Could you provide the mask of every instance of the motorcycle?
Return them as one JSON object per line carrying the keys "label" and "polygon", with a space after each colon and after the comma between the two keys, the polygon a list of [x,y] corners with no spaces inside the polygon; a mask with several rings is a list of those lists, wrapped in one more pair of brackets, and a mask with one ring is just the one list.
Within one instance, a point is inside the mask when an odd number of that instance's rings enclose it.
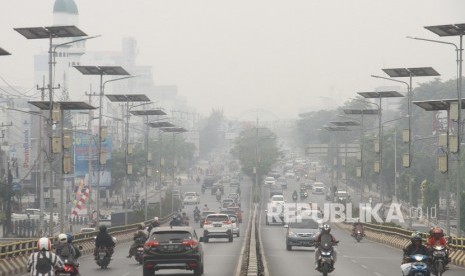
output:
{"label": "motorcycle", "polygon": [[352,234],[354,238],[355,238],[357,242],[360,242],[363,238],[364,234],[363,233],[363,228],[362,230],[360,226],[359,226],[355,228],[353,234]]}
{"label": "motorcycle", "polygon": [[447,249],[442,245],[435,245],[437,246],[433,246],[432,257],[432,263],[431,272],[435,275],[441,276],[445,271],[445,266],[447,262],[446,258],[447,254]]}
{"label": "motorcycle", "polygon": [[322,243],[318,245],[320,253],[320,254],[318,258],[318,266],[317,270],[322,273],[323,273],[323,276],[327,276],[328,274],[334,270],[334,261],[333,254],[334,250],[331,242],[322,242]]}
{"label": "motorcycle", "polygon": [[427,263],[428,257],[429,256],[418,254],[414,255],[411,255],[407,257],[408,266],[405,266],[402,270],[404,276],[429,276],[430,274],[430,269]]}
{"label": "motorcycle", "polygon": [[216,195],[216,200],[219,202],[221,202],[221,195],[219,194]]}
{"label": "motorcycle", "polygon": [[200,213],[194,213],[194,222],[197,223],[200,221]]}
{"label": "motorcycle", "polygon": [[144,249],[144,245],[142,244],[140,245],[136,248],[135,256],[134,254],[135,258],[135,260],[140,264],[144,263],[143,262]]}
{"label": "motorcycle", "polygon": [[101,267],[102,269],[106,269],[108,266],[111,260],[111,256],[109,251],[108,249],[104,247],[101,247],[97,249],[97,253],[96,260],[97,265]]}
{"label": "motorcycle", "polygon": [[56,271],[55,275],[58,276],[78,276],[80,275],[78,270],[79,264],[80,263],[70,261],[67,259],[65,259],[63,268]]}

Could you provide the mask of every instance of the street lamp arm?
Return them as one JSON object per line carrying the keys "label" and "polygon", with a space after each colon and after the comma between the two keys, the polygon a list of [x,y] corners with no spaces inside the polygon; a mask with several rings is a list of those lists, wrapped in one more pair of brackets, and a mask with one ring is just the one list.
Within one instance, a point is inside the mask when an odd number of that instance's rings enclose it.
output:
{"label": "street lamp arm", "polygon": [[381,76],[375,75],[371,75],[371,77],[376,78],[378,78],[392,81],[405,84],[407,86],[407,90],[410,91],[410,86],[407,82],[398,80],[397,79],[389,78]]}
{"label": "street lamp arm", "polygon": [[447,42],[438,40],[428,39],[415,37],[407,36],[406,38],[417,40],[419,40],[431,42],[445,44],[451,45],[455,47],[458,52],[459,48],[456,44],[455,44],[451,42]]}
{"label": "street lamp arm", "polygon": [[139,76],[137,75],[130,75],[128,76],[127,76],[119,78],[111,79],[104,82],[103,81],[102,88],[102,93],[103,95],[104,88],[106,84],[110,82],[117,81],[125,79],[134,78]]}
{"label": "street lamp arm", "polygon": [[79,39],[74,40],[64,43],[56,45],[55,46],[53,50],[53,53],[55,53],[56,49],[59,47],[71,44],[78,42],[87,40],[100,37],[103,35],[97,35],[95,36],[91,36]]}

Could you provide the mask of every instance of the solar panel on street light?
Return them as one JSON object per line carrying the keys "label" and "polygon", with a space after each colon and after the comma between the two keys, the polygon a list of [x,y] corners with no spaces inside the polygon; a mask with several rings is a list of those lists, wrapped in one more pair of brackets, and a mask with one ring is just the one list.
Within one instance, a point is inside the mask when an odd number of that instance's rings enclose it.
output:
{"label": "solar panel on street light", "polygon": [[16,31],[28,39],[39,39],[52,38],[75,37],[86,36],[88,35],[75,26],[50,26],[48,27],[34,27],[18,28],[14,28],[15,32]]}
{"label": "solar panel on street light", "polygon": [[441,37],[446,36],[453,36],[464,35],[465,33],[465,24],[447,24],[449,25],[445,25],[427,26],[423,28],[425,28]]}
{"label": "solar panel on street light", "polygon": [[365,98],[382,98],[399,97],[404,97],[404,95],[396,91],[374,91],[372,92],[358,92],[358,94]]}
{"label": "solar panel on street light", "polygon": [[400,77],[408,77],[413,76],[411,77],[432,76],[440,76],[440,74],[435,70],[431,67],[418,67],[414,68],[398,68],[382,69],[386,74],[393,78]]}
{"label": "solar panel on street light", "polygon": [[138,110],[130,111],[130,113],[136,116],[143,116],[160,115],[167,115],[163,110],[159,109],[152,109],[148,110]]}
{"label": "solar panel on street light", "polygon": [[12,55],[10,53],[5,50],[1,48],[0,49],[0,56],[7,55]]}
{"label": "solar panel on street light", "polygon": [[112,102],[147,102],[151,100],[144,94],[106,94],[108,95],[104,95]]}
{"label": "solar panel on street light", "polygon": [[358,115],[364,114],[365,115],[376,115],[380,112],[379,111],[378,109],[345,109],[343,110],[345,114]]}
{"label": "solar panel on street light", "polygon": [[353,121],[333,121],[329,123],[336,125],[337,126],[356,126],[361,125],[357,122]]}
{"label": "solar panel on street light", "polygon": [[174,127],[175,125],[169,122],[164,121],[162,122],[152,122],[148,124],[150,127],[155,128],[165,128]]}
{"label": "solar panel on street light", "polygon": [[83,74],[86,75],[130,75],[125,69],[120,66],[74,66],[74,68],[75,68]]}
{"label": "solar panel on street light", "polygon": [[[85,102],[71,102],[65,101],[67,102],[55,102],[55,103],[60,105],[60,109],[63,110],[84,110],[95,109],[97,108]],[[37,107],[42,110],[50,110],[50,101],[29,101],[28,103]]]}

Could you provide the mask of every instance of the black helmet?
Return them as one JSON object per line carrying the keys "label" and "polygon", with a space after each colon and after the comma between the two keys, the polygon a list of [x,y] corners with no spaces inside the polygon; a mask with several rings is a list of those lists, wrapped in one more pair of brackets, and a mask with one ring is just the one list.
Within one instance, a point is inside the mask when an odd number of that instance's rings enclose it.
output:
{"label": "black helmet", "polygon": [[422,242],[422,238],[420,234],[415,232],[413,233],[412,233],[411,237],[411,241],[413,242],[418,241]]}
{"label": "black helmet", "polygon": [[106,232],[107,231],[107,227],[105,225],[101,225],[99,228],[100,232]]}
{"label": "black helmet", "polygon": [[322,230],[322,232],[326,233],[330,233],[331,229],[331,228],[328,224],[324,224],[326,225],[323,225]]}

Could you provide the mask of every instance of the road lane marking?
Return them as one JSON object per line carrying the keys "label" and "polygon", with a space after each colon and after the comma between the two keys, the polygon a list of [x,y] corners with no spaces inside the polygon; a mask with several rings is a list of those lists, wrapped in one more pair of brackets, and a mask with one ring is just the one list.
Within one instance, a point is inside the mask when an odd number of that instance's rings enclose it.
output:
{"label": "road lane marking", "polygon": [[354,263],[357,263],[357,261],[353,259],[350,260]]}
{"label": "road lane marking", "polygon": [[367,270],[368,270],[368,267],[365,265],[361,265],[361,267]]}
{"label": "road lane marking", "polygon": [[375,275],[378,276],[382,276],[382,274],[378,272],[374,272]]}

